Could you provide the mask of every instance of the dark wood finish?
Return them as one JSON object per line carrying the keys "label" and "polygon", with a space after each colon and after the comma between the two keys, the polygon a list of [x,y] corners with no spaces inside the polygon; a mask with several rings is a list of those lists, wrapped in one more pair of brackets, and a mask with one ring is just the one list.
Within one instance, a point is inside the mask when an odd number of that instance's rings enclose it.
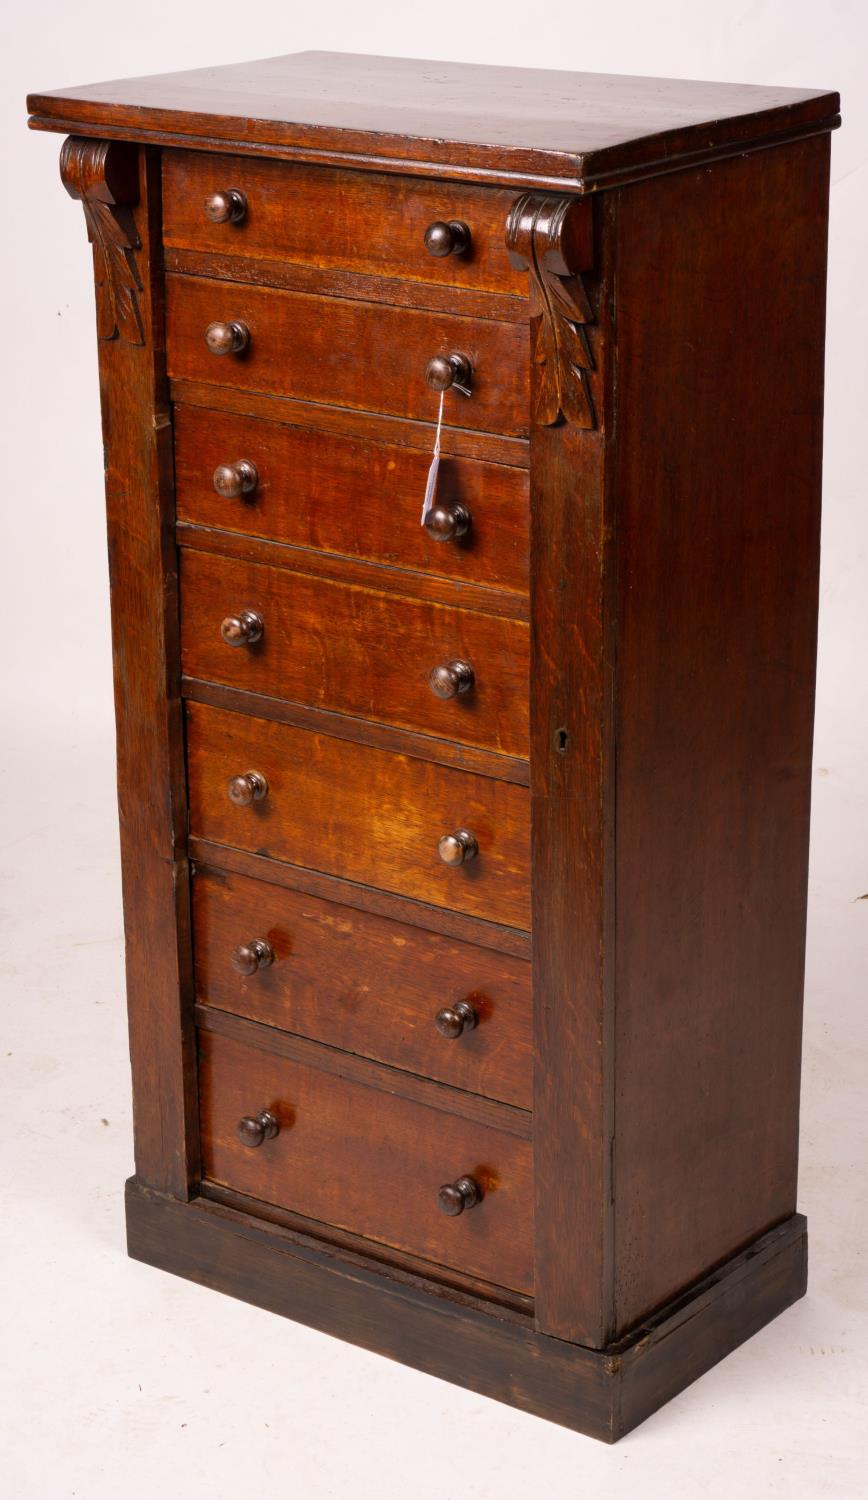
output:
{"label": "dark wood finish", "polygon": [[110,574],[118,789],[136,1169],[139,1179],[155,1189],[185,1198],[198,1175],[198,1138],[191,1006],[193,998],[186,849],[186,800],[179,676],[177,557],[170,527],[173,509],[171,431],[165,374],[163,306],[158,250],[160,213],[159,163],[151,151],[96,141],[69,141],[60,157],[65,186],[73,197],[82,197],[88,230],[93,239]]}
{"label": "dark wood finish", "polygon": [[[182,615],[182,669],[188,676],[371,719],[516,756],[527,755],[528,630],[520,623],[307,577],[301,573],[261,567],[183,549],[181,567]],[[431,673],[439,671],[457,684],[451,695],[432,688]]]}
{"label": "dark wood finish", "polygon": [[[587,283],[600,317],[589,326],[592,378],[589,399],[598,414],[593,432],[573,421],[569,402],[567,420],[553,425],[547,396],[552,374],[545,364],[534,364],[532,401],[537,417],[531,436],[532,576],[531,609],[531,784],[533,847],[532,927],[535,1046],[535,1107],[539,1124],[535,1144],[537,1318],[541,1330],[596,1347],[604,1345],[611,1335],[611,1045],[610,946],[613,932],[608,851],[611,838],[610,756],[611,648],[607,642],[606,543],[612,534],[605,480],[605,440],[609,423],[608,309],[610,304],[609,241],[602,233],[595,278]],[[520,233],[511,225],[511,252],[533,266],[538,254],[535,212]],[[561,217],[564,239],[554,251],[546,235],[546,253],[586,257],[587,248],[568,217]],[[531,328],[531,349],[540,348],[539,321],[548,314],[538,299]],[[539,209],[543,223],[557,222],[557,205]]]}
{"label": "dark wood finish", "polygon": [[[528,1143],[453,1113],[447,1122],[425,1105],[304,1064],[273,1056],[226,1037],[201,1031],[198,1043],[203,1162],[206,1177],[265,1201],[284,1204],[301,1213],[526,1293],[532,1291],[531,1151]],[[446,1175],[463,1168],[480,1183],[481,1200],[476,1210],[447,1225],[438,1209],[438,1190]],[[282,1128],[263,1149],[248,1152],[239,1141],[234,1129],[248,1099],[263,1100]]]}
{"label": "dark wood finish", "polygon": [[[620,437],[613,481],[619,500],[617,745],[617,950],[615,1199],[616,1330],[621,1330],[794,1209],[796,1201],[800,1055],[818,585],[826,246],[823,225],[828,191],[829,143],[826,138],[720,166],[715,174],[677,177],[618,196],[614,228],[620,248],[617,278]],[[739,224],[738,307],[720,304],[716,291],[731,264],[726,240]],[[648,361],[666,338],[666,379],[648,391]],[[654,1229],[641,1201],[654,1182]],[[660,878],[647,880],[650,857]]]}
{"label": "dark wood finish", "polygon": [[[807,1261],[806,1223],[800,1214],[771,1231],[610,1350],[595,1351],[544,1335],[489,1305],[484,1311],[457,1297],[432,1297],[424,1288],[400,1281],[388,1268],[358,1258],[351,1263],[296,1231],[256,1222],[251,1216],[202,1198],[184,1206],[145,1190],[132,1179],[127,1188],[128,1252],[137,1259],[211,1287],[606,1442],[616,1441],[805,1294]],[[459,1222],[473,1225],[472,1213]]]}
{"label": "dark wood finish", "polygon": [[373,722],[184,677],[182,681],[182,693],[190,700],[329,734],[336,738],[396,751],[400,754],[443,764],[524,786],[529,785],[529,765],[526,759],[509,757],[453,742],[413,733]]}
{"label": "dark wood finish", "polygon": [[[211,868],[198,868],[192,885],[197,998],[203,1003],[529,1110],[531,1103],[531,999],[529,966],[525,961],[339,903]],[[264,966],[254,947],[263,943],[272,957]]]}
{"label": "dark wood finish", "polygon": [[[518,927],[529,926],[529,807],[526,789],[301,730],[189,703],[186,707],[191,834],[406,895]],[[478,840],[479,856],[462,868],[448,868],[437,856],[440,835],[463,827],[466,820]],[[227,795],[227,781],[254,771],[266,778],[269,795],[246,806],[234,806]]]}
{"label": "dark wood finish", "polygon": [[[525,330],[522,324],[489,322],[452,315],[281,291],[257,286],[169,274],[167,282],[169,372],[174,378],[227,384],[243,390],[294,397],[414,419],[436,419],[437,401],[424,376],[431,357],[460,350],[473,368],[472,395],[449,390],[444,403],[444,425],[520,435],[527,432],[528,380]],[[215,358],[204,341],[205,330],[216,323],[225,326],[240,324],[250,330],[244,355]]]}
{"label": "dark wood finish", "polygon": [[279,886],[283,889],[302,892],[388,918],[394,921],[436,932],[459,941],[528,960],[531,956],[530,936],[527,932],[395,895],[380,889],[291,865],[194,836],[189,839],[190,857],[194,868],[205,866],[223,872],[238,874]]}
{"label": "dark wood finish", "polygon": [[480,178],[489,183],[593,190],[836,128],[840,98],[833,92],[436,62],[307,51],[258,61],[29,95],[27,103],[32,127],[68,131],[70,121],[108,137],[112,130],[178,146],[270,154],[326,164],[341,163],[415,175]]}
{"label": "dark wood finish", "polygon": [[[385,276],[523,296],[524,284],[509,263],[503,241],[503,224],[515,196],[509,191],[484,189],[453,182],[397,181],[393,176],[297,165],[289,175],[282,163],[239,157],[205,156],[198,152],[180,151],[164,155],[164,242],[168,250],[188,250],[306,264],[322,269],[340,269],[377,278]],[[242,227],[225,221],[218,226],[203,221],[202,204],[217,181],[233,182],[248,200]],[[462,236],[445,223],[446,233],[433,236],[439,248],[436,259],[428,241],[437,222],[453,216],[465,223],[471,246],[459,243]]]}
{"label": "dark wood finish", "polygon": [[[805,1222],[794,1214],[818,561],[828,132],[838,124],[836,94],[306,56],[35,97],[36,127],[70,127],[62,178],[83,206],[93,250],[106,450],[137,1167],[128,1202],[132,1252],[612,1441],[805,1290]],[[443,406],[440,488],[420,512]],[[183,550],[183,664],[178,616],[178,545]],[[187,856],[195,876],[195,933],[190,930]],[[156,144],[171,201],[163,224]]]}
{"label": "dark wood finish", "polygon": [[[387,444],[397,450],[396,461],[404,462],[403,449],[416,449],[428,455],[423,474],[427,474],[436,431],[436,411],[432,408],[429,421],[412,421],[374,412],[327,406],[295,398],[279,397],[196,381],[178,379],[170,382],[170,392],[173,402],[214,412],[224,411],[294,426],[312,432],[328,433],[334,438],[351,438]],[[529,466],[529,445],[527,439],[455,428],[444,434],[444,458],[467,458],[526,470]],[[490,475],[486,480],[486,489],[492,483]]]}
{"label": "dark wood finish", "polygon": [[416,599],[526,622],[529,618],[529,602],[524,595],[467,582],[418,574],[352,557],[344,557],[315,549],[296,547],[245,534],[195,526],[178,520],[176,535],[180,543],[196,550],[270,566],[287,567],[316,576],[384,593],[397,594],[406,600],[410,596]]}

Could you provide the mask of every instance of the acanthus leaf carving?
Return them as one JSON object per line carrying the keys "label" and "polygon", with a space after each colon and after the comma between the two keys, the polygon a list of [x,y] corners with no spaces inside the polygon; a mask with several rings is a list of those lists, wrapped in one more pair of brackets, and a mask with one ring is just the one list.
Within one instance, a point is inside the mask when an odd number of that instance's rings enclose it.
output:
{"label": "acanthus leaf carving", "polygon": [[588,206],[576,198],[553,198],[529,193],[515,203],[507,222],[507,245],[512,265],[529,272],[531,308],[532,357],[536,375],[532,383],[532,419],[536,425],[553,425],[563,418],[582,428],[594,428],[596,420],[588,376],[595,366],[585,327],[593,321],[593,313],[578,267],[590,259]]}
{"label": "acanthus leaf carving", "polygon": [[145,338],[139,299],[142,289],[134,252],[141,246],[131,208],[138,200],[137,160],[135,148],[123,143],[69,137],[61,150],[60,166],[61,178],[70,196],[82,202],[89,238],[94,248],[98,338],[108,340],[118,337],[133,345],[144,345]]}

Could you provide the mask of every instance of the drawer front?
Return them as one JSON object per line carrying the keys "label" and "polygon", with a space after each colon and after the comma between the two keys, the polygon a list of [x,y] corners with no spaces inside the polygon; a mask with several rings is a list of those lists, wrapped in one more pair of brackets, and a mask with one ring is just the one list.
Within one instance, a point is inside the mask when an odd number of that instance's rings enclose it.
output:
{"label": "drawer front", "polygon": [[[528,755],[528,626],[522,622],[411,599],[272,567],[182,548],[181,580],[182,666],[187,675],[249,691],[342,712],[519,757]],[[449,698],[438,697],[429,684],[430,671],[456,663],[472,669],[472,687]],[[251,645],[227,645],[221,634],[221,622],[238,618],[250,611],[262,622],[262,636]],[[445,675],[441,690],[453,691],[454,679]]]}
{"label": "drawer front", "polygon": [[[266,420],[179,405],[174,412],[178,518],[193,523],[524,593],[528,592],[529,540],[528,471],[520,468],[443,456],[438,476],[437,504],[459,515],[465,533],[439,540],[419,524],[431,453],[294,427]],[[213,481],[215,469],[241,461],[254,464],[257,476],[253,490],[230,499],[217,493]]]}
{"label": "drawer front", "polygon": [[[532,1293],[532,1180],[530,1143],[499,1130],[286,1058],[274,1056],[231,1039],[200,1031],[200,1102],[204,1177],[236,1191],[522,1293]],[[482,1190],[482,1201],[456,1217],[446,1217],[438,1207],[439,1187],[471,1174]],[[271,1112],[279,1123],[278,1134],[255,1148],[242,1144],[236,1132],[238,1121],[264,1110]]]}
{"label": "drawer front", "polygon": [[[426,383],[425,370],[432,356],[457,352],[469,357],[474,372],[470,397],[449,389],[444,402],[444,424],[511,434],[527,434],[529,421],[528,326],[263,288],[247,284],[173,275],[166,277],[168,301],[168,364],[171,377],[222,384],[235,388],[435,422],[440,398]],[[205,330],[211,323],[241,321],[249,331],[249,344],[242,354],[212,354],[204,341]]]}
{"label": "drawer front", "polygon": [[[529,929],[530,806],[528,788],[359,744],[190,702],[187,707],[190,834],[519,928]],[[439,837],[465,829],[476,835],[478,857],[457,867],[444,864],[438,856]],[[235,805],[227,793],[229,779],[257,771],[267,781],[267,795],[244,806]]]}
{"label": "drawer front", "polygon": [[200,868],[192,885],[197,997],[200,1002],[525,1109],[531,1108],[531,990],[529,962],[312,896],[232,874]]}
{"label": "drawer front", "polygon": [[[163,182],[164,242],[168,248],[291,262],[309,266],[526,296],[526,280],[509,264],[505,243],[505,223],[515,200],[515,192],[381,174],[260,161],[248,158],[173,151],[164,153]],[[471,233],[468,252],[433,256],[425,246],[425,232],[433,223],[464,222]],[[213,223],[205,213],[205,200],[228,189],[242,192],[247,203],[241,220]]]}

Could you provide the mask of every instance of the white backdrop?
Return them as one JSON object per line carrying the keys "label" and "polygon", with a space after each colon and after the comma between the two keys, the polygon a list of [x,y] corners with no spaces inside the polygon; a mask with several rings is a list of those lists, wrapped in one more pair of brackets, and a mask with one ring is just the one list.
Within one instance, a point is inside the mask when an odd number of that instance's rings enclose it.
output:
{"label": "white backdrop", "polygon": [[[698,0],[611,0],[606,4],[480,0],[460,7],[389,0],[296,8],[260,0],[122,5],[116,0],[21,0],[2,20],[3,203],[2,414],[3,571],[2,954],[0,1190],[11,1210],[2,1272],[12,1341],[0,1368],[0,1464],[15,1500],[137,1495],[236,1496],[243,1480],[308,1497],[517,1497],[552,1487],[560,1497],[608,1484],[611,1495],[857,1495],[868,1423],[867,1296],[861,1248],[866,1236],[866,982],[868,716],[865,457],[868,428],[868,172],[868,25],[862,0],[760,0],[723,7]],[[811,1217],[813,1268],[810,1297],[613,1451],[123,1261],[119,1187],[131,1164],[120,948],[108,606],[91,268],[81,209],[66,197],[56,172],[60,138],[25,131],[25,92],[310,48],[840,89],[845,128],[833,138],[822,594],[808,972],[801,1206]]]}

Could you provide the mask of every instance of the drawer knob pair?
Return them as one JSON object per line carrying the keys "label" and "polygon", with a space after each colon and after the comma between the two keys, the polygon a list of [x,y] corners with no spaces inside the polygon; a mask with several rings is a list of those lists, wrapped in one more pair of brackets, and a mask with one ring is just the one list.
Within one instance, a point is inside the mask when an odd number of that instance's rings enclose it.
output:
{"label": "drawer knob pair", "polygon": [[209,324],[205,331],[205,342],[210,352],[216,355],[237,354],[242,352],[248,347],[250,340],[250,332],[248,326],[240,320],[216,321]]}
{"label": "drawer knob pair", "polygon": [[260,1147],[265,1141],[275,1138],[279,1133],[280,1128],[279,1122],[273,1112],[267,1109],[261,1109],[255,1115],[245,1116],[237,1123],[236,1132],[243,1145],[253,1148]]}
{"label": "drawer knob pair", "polygon": [[223,498],[236,498],[253,493],[258,483],[259,477],[257,467],[252,461],[241,458],[232,463],[220,464],[214,471],[212,481],[214,490]]}
{"label": "drawer knob pair", "polygon": [[247,211],[247,199],[242,191],[232,188],[213,192],[205,199],[204,208],[206,217],[213,223],[239,223],[245,218]]}
{"label": "drawer knob pair", "polygon": [[429,225],[424,234],[425,247],[434,258],[443,258],[450,255],[463,255],[469,250],[471,243],[471,231],[465,222],[453,219],[448,221],[436,221]]}
{"label": "drawer knob pair", "polygon": [[275,957],[273,947],[267,940],[260,938],[255,938],[247,943],[241,944],[234,949],[229,957],[235,971],[244,976],[251,976],[260,970],[272,965]]}
{"label": "drawer knob pair", "polygon": [[432,693],[440,699],[450,699],[468,692],[473,688],[475,680],[473,668],[464,660],[455,660],[434,667],[429,674],[428,681]]}
{"label": "drawer knob pair", "polygon": [[237,615],[229,616],[222,621],[220,631],[224,643],[234,648],[253,645],[262,639],[264,631],[264,622],[261,615],[251,610],[243,610]]}
{"label": "drawer knob pair", "polygon": [[473,1006],[466,1000],[459,1000],[455,1005],[442,1008],[435,1016],[435,1025],[439,1033],[446,1039],[457,1039],[466,1031],[474,1029],[478,1023],[478,1015]]}
{"label": "drawer knob pair", "polygon": [[452,1183],[441,1186],[438,1195],[438,1206],[443,1213],[449,1216],[456,1216],[475,1206],[481,1201],[482,1193],[476,1181],[471,1176],[462,1176]]}

